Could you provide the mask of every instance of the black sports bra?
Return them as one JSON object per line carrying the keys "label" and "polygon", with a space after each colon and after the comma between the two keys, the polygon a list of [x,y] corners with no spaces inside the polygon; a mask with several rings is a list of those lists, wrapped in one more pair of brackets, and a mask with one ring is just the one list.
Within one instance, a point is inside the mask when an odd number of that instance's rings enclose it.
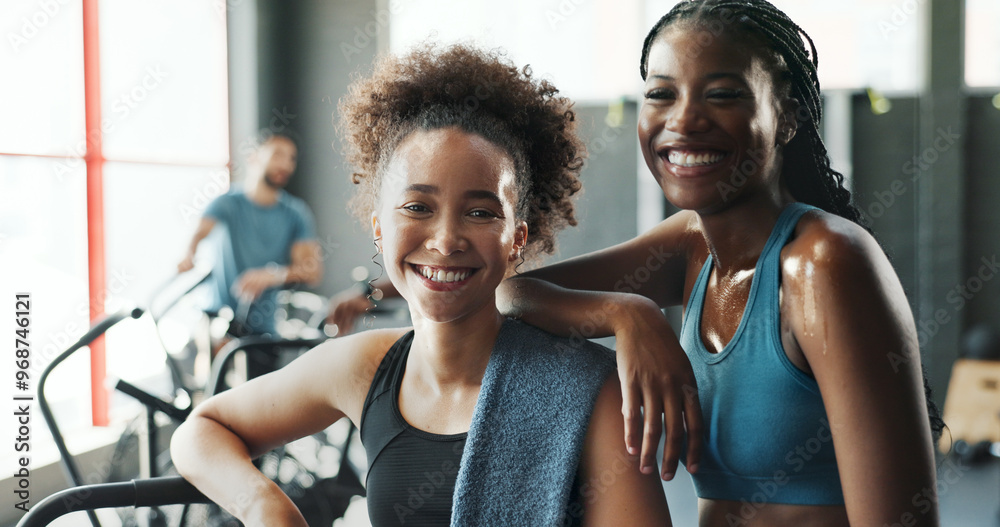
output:
{"label": "black sports bra", "polygon": [[398,340],[386,354],[376,372],[364,405],[361,420],[360,433],[369,461],[367,480],[367,506],[372,527],[401,526],[413,527],[428,526],[447,526],[450,522],[455,483],[466,439],[466,433],[447,435],[434,434],[411,427],[400,414],[398,403],[399,392],[413,336],[412,330]]}

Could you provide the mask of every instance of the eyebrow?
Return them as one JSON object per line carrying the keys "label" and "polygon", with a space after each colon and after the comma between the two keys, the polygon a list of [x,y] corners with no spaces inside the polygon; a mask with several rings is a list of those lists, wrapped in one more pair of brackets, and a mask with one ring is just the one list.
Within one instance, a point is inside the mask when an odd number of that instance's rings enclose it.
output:
{"label": "eyebrow", "polygon": [[[485,190],[469,190],[464,193],[464,197],[468,199],[483,199],[495,202],[497,204],[502,206],[502,201],[496,193]],[[405,188],[405,192],[415,192],[436,195],[440,193],[439,189],[436,185],[418,184],[411,184]]]}

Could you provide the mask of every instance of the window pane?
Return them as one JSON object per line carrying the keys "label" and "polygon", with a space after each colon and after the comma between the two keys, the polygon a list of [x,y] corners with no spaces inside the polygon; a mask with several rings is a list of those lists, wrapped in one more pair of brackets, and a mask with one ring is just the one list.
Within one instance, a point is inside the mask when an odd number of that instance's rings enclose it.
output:
{"label": "window pane", "polygon": [[1000,23],[1000,3],[995,0],[966,0],[965,75],[966,84],[971,87],[1000,87],[1000,32],[996,29]]}
{"label": "window pane", "polygon": [[[11,299],[15,293],[31,293],[31,307],[32,391],[41,372],[53,359],[83,334],[89,326],[89,311],[87,269],[86,194],[85,175],[82,165],[57,177],[55,165],[61,161],[37,157],[0,156],[0,251],[0,267],[2,271],[3,299]],[[55,370],[47,382],[46,394],[61,428],[65,430],[90,424],[89,354],[82,350]],[[40,440],[47,441],[48,433],[39,433]]]}
{"label": "window pane", "polygon": [[102,87],[102,125],[105,129],[104,154],[109,160],[152,160],[176,163],[224,165],[228,159],[226,30],[223,3],[198,0],[103,0],[100,7]]}
{"label": "window pane", "polygon": [[81,1],[17,2],[8,1],[0,4],[0,18],[3,22],[4,38],[0,48],[0,58],[4,79],[0,87],[0,153],[22,153],[81,156],[85,153],[84,132],[84,100]]}

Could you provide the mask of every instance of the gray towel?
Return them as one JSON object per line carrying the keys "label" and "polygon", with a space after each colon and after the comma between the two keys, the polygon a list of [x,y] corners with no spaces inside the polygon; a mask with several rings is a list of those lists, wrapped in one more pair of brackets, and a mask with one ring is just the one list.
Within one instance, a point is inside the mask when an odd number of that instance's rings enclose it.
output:
{"label": "gray towel", "polygon": [[560,338],[518,321],[508,319],[501,328],[483,379],[456,482],[451,526],[527,526],[534,527],[562,525],[595,398],[605,380],[615,367],[613,352],[597,344]]}

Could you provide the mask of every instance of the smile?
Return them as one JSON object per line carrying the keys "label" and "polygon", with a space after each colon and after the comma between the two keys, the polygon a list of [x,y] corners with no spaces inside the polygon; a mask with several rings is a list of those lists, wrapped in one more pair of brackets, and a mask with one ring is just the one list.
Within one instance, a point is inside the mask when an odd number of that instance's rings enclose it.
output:
{"label": "smile", "polygon": [[441,283],[455,283],[465,281],[476,269],[468,268],[444,268],[419,265],[414,264],[413,267],[419,274],[431,281]]}
{"label": "smile", "polygon": [[728,155],[722,152],[705,150],[684,150],[672,149],[667,152],[666,158],[671,164],[682,167],[694,167],[711,165],[717,163]]}

